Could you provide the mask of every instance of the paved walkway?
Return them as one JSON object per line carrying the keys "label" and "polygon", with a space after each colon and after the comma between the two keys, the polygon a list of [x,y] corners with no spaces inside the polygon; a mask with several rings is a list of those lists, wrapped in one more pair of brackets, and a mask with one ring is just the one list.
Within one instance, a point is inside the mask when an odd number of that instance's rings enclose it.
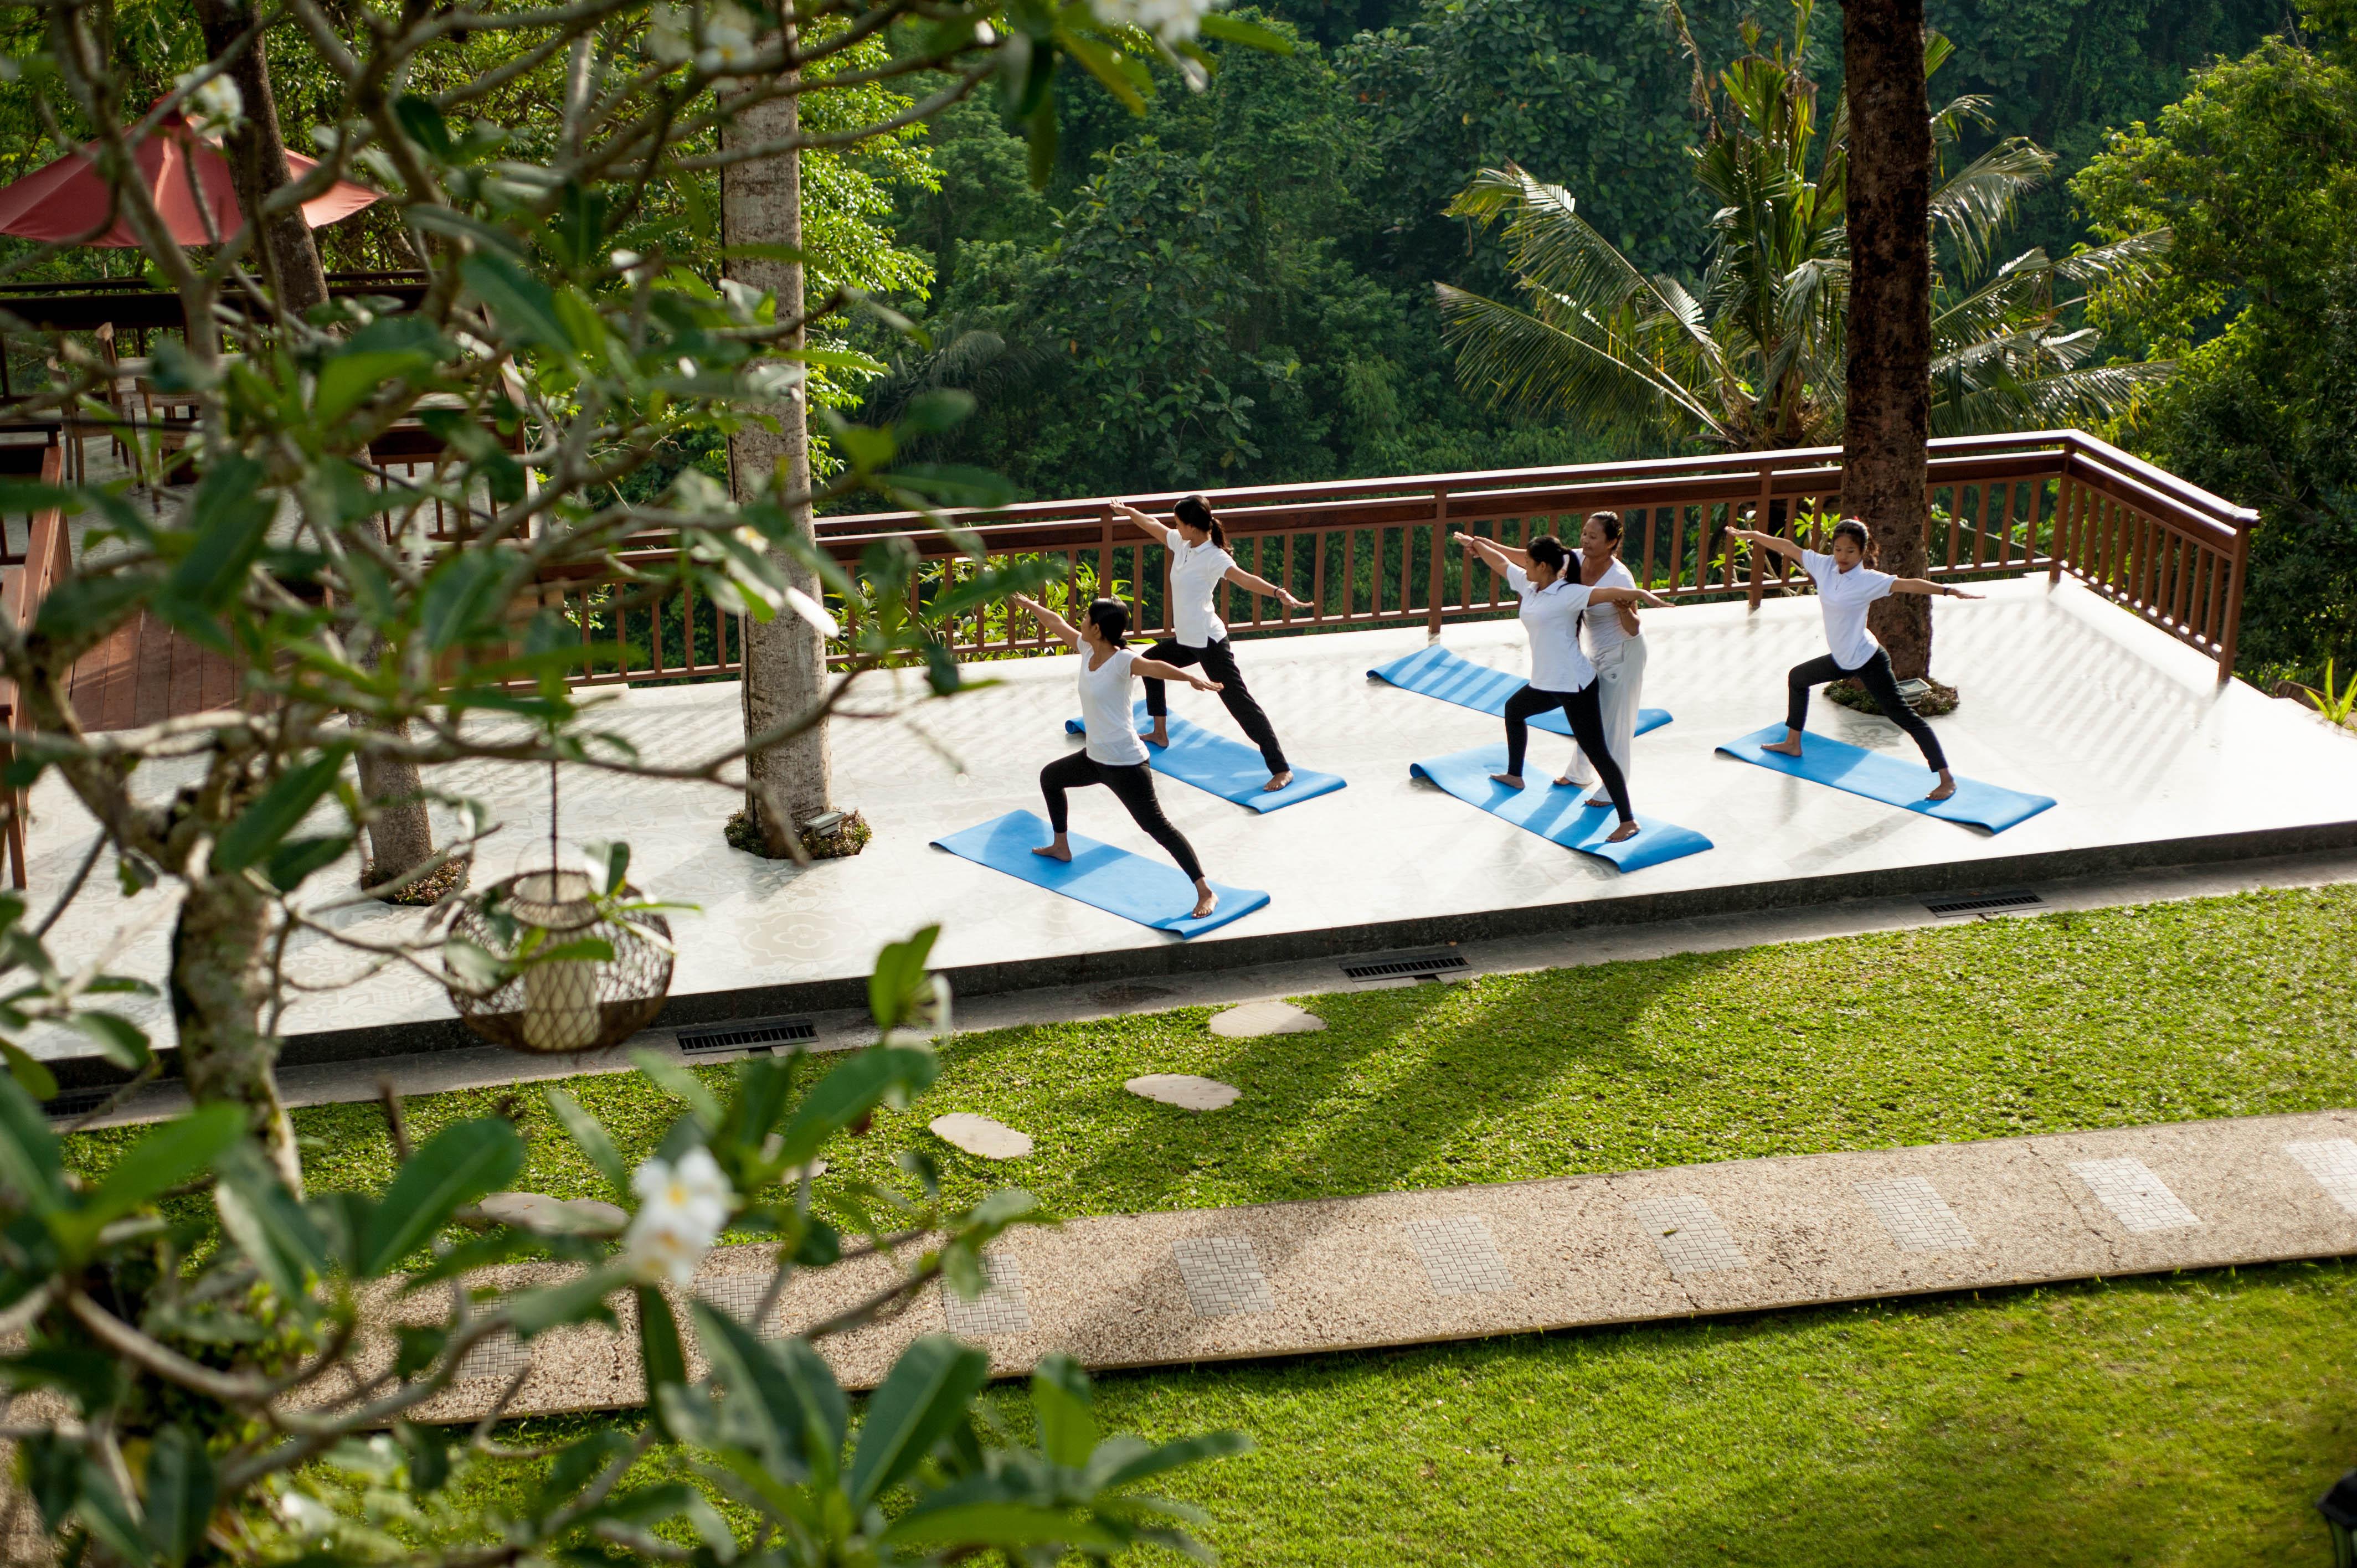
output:
{"label": "paved walkway", "polygon": [[[912,1337],[946,1329],[990,1348],[996,1372],[1018,1375],[1049,1351],[1065,1350],[1092,1368],[1142,1367],[1398,1346],[1512,1333],[1797,1307],[1845,1301],[2357,1253],[2357,1110],[1707,1165],[1602,1176],[1232,1208],[1096,1218],[1008,1234],[992,1252],[992,1289],[972,1303],[928,1291],[899,1317],[829,1343],[828,1354],[847,1383],[871,1387]],[[517,1413],[636,1405],[643,1397],[627,1302],[620,1330],[573,1329],[534,1340]],[[873,1259],[795,1282],[766,1331],[818,1322],[890,1279],[890,1263]],[[724,1309],[749,1316],[767,1280],[765,1248],[716,1251],[694,1288]],[[525,1349],[490,1344],[431,1415],[452,1420],[480,1412],[525,1361]]]}

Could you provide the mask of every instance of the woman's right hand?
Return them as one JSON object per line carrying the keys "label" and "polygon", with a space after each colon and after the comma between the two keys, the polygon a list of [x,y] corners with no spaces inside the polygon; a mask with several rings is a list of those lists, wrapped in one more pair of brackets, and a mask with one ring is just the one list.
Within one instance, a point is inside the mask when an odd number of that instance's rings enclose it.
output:
{"label": "woman's right hand", "polygon": [[1216,693],[1222,689],[1222,682],[1200,677],[1190,677],[1190,683],[1198,690]]}

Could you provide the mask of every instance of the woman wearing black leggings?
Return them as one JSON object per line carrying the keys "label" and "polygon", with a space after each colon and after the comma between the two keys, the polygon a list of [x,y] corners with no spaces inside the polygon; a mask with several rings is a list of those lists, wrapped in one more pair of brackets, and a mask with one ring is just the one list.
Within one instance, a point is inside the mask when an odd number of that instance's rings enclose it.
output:
{"label": "woman wearing black leggings", "polygon": [[1867,565],[1871,538],[1864,522],[1850,517],[1835,525],[1828,553],[1812,552],[1785,538],[1757,531],[1730,529],[1730,534],[1799,563],[1817,586],[1829,653],[1792,668],[1788,675],[1787,735],[1781,742],[1762,746],[1762,750],[1800,757],[1812,687],[1843,678],[1856,679],[1872,697],[1881,712],[1909,734],[1939,779],[1925,799],[1943,801],[1954,794],[1955,783],[1936,735],[1900,693],[1889,659],[1866,625],[1869,605],[1894,593],[1978,599],[1981,596],[1921,579],[1895,577]]}
{"label": "woman wearing black leggings", "polygon": [[1666,601],[1642,589],[1582,585],[1562,542],[1550,536],[1535,539],[1523,550],[1511,552],[1488,540],[1460,532],[1453,538],[1505,577],[1521,600],[1520,615],[1531,641],[1531,682],[1509,698],[1504,710],[1508,755],[1506,770],[1491,778],[1510,789],[1521,790],[1530,718],[1560,707],[1620,819],[1607,842],[1620,842],[1639,832],[1624,775],[1607,743],[1596,672],[1577,641],[1580,617],[1590,604],[1646,604],[1666,607]]}
{"label": "woman wearing black leggings", "polygon": [[[1153,644],[1148,658],[1174,666],[1200,664],[1220,683],[1214,687],[1227,710],[1262,754],[1272,776],[1263,789],[1273,793],[1291,784],[1292,774],[1273,726],[1245,686],[1217,607],[1218,588],[1230,583],[1300,609],[1308,606],[1288,590],[1242,569],[1227,551],[1224,530],[1203,496],[1194,495],[1182,499],[1174,509],[1176,528],[1167,528],[1148,514],[1119,502],[1113,509],[1142,530],[1163,540],[1169,549],[1171,607],[1175,635]],[[1147,712],[1154,724],[1145,739],[1156,747],[1168,746],[1165,681],[1149,675],[1145,682]]]}
{"label": "woman wearing black leggings", "polygon": [[1191,846],[1158,806],[1146,746],[1135,725],[1130,691],[1134,674],[1180,681],[1202,690],[1218,693],[1220,684],[1153,659],[1142,657],[1123,646],[1128,627],[1128,608],[1116,599],[1094,599],[1080,628],[1030,598],[1016,596],[1012,601],[1032,614],[1048,632],[1082,653],[1079,687],[1086,743],[1083,750],[1049,764],[1039,776],[1054,836],[1050,844],[1033,849],[1041,856],[1069,863],[1067,792],[1073,789],[1101,784],[1109,788],[1142,829],[1161,844],[1193,882],[1197,897],[1191,916],[1200,918],[1214,912],[1218,900]]}

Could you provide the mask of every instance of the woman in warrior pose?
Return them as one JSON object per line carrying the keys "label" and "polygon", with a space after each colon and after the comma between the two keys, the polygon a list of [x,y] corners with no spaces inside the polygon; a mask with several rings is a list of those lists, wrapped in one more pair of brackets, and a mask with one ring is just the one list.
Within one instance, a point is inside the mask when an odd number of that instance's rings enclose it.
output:
{"label": "woman in warrior pose", "polygon": [[1506,770],[1491,779],[1511,789],[1520,789],[1530,718],[1555,707],[1565,711],[1575,738],[1597,771],[1620,822],[1607,842],[1621,842],[1639,832],[1623,774],[1606,740],[1595,669],[1581,651],[1577,638],[1578,617],[1591,605],[1644,603],[1666,608],[1666,601],[1640,588],[1583,585],[1568,569],[1571,557],[1560,541],[1548,536],[1534,540],[1524,549],[1511,553],[1488,540],[1460,532],[1452,537],[1504,576],[1521,600],[1520,615],[1531,640],[1531,682],[1509,698],[1504,711],[1508,752]]}
{"label": "woman in warrior pose", "polygon": [[1049,845],[1034,848],[1036,854],[1069,863],[1067,791],[1100,783],[1109,788],[1138,825],[1163,847],[1193,881],[1197,898],[1191,916],[1200,918],[1214,912],[1218,900],[1190,844],[1161,811],[1156,793],[1146,745],[1135,728],[1130,694],[1132,675],[1184,682],[1199,689],[1217,693],[1221,684],[1159,660],[1139,655],[1123,645],[1128,628],[1128,607],[1116,599],[1095,598],[1079,628],[1032,599],[1016,595],[1012,601],[1031,614],[1048,632],[1082,654],[1078,682],[1086,740],[1084,749],[1049,764],[1039,777],[1055,837]]}
{"label": "woman in warrior pose", "polygon": [[[1625,780],[1632,775],[1632,747],[1648,653],[1639,618],[1631,605],[1596,602],[1582,613],[1587,654],[1597,671],[1607,745]],[[1580,583],[1589,586],[1635,588],[1635,579],[1619,555],[1623,523],[1619,512],[1596,511],[1584,520],[1578,561]],[[1593,782],[1584,750],[1575,749],[1570,764],[1557,784],[1584,788]],[[1607,798],[1598,794],[1586,802],[1592,807],[1609,804]]]}
{"label": "woman in warrior pose", "polygon": [[[1170,587],[1175,635],[1154,644],[1147,657],[1171,666],[1200,665],[1215,678],[1223,704],[1261,752],[1272,776],[1263,789],[1276,792],[1292,783],[1292,774],[1272,725],[1248,691],[1232,652],[1226,627],[1217,612],[1217,593],[1222,584],[1233,584],[1259,595],[1276,597],[1291,608],[1308,607],[1288,590],[1243,570],[1226,550],[1224,531],[1202,495],[1183,498],[1174,509],[1176,528],[1168,528],[1148,514],[1119,502],[1114,510],[1144,531],[1165,541],[1171,552]],[[1149,675],[1145,682],[1147,714],[1154,723],[1145,740],[1157,746],[1168,746],[1165,679]]]}
{"label": "woman in warrior pose", "polygon": [[1817,587],[1829,653],[1794,667],[1788,673],[1787,734],[1781,742],[1762,746],[1762,750],[1798,757],[1813,687],[1843,678],[1855,678],[1873,698],[1880,711],[1909,734],[1939,779],[1925,800],[1944,801],[1955,793],[1955,782],[1934,732],[1900,695],[1889,656],[1867,627],[1870,604],[1894,593],[1979,599],[1984,596],[1922,579],[1895,577],[1867,565],[1872,542],[1864,522],[1847,517],[1835,525],[1828,553],[1813,552],[1781,536],[1752,530],[1729,530],[1730,535],[1798,562]]}

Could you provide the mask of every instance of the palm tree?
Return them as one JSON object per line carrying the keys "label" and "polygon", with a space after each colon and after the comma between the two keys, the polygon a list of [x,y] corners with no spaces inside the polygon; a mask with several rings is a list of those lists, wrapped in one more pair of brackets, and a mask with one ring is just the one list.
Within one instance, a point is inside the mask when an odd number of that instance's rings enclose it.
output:
{"label": "palm tree", "polygon": [[[1647,275],[1577,214],[1575,197],[1512,165],[1479,173],[1448,209],[1487,227],[1500,222],[1526,305],[1519,308],[1444,284],[1435,285],[1463,386],[1490,403],[1587,424],[1633,447],[1661,442],[1745,451],[1838,443],[1843,426],[1849,261],[1845,215],[1849,131],[1845,100],[1820,126],[1817,87],[1805,67],[1813,0],[1795,0],[1795,35],[1762,52],[1757,26],[1744,25],[1745,53],[1710,82],[1682,15],[1668,9],[1694,67],[1694,101],[1706,134],[1693,155],[1696,179],[1715,201],[1710,253],[1698,295],[1670,274]],[[2137,384],[2168,373],[2168,365],[2095,366],[2096,332],[2065,325],[2089,285],[2132,283],[2169,238],[2158,231],[2058,260],[2036,249],[1995,264],[1996,242],[2018,202],[2054,166],[2053,155],[2012,137],[1936,184],[1931,202],[1933,250],[1931,424],[1934,435],[2101,422],[2123,411]],[[1935,148],[1952,147],[1967,124],[1986,124],[1985,99],[1962,96],[1930,116]],[[1926,75],[1945,61],[1953,47],[1935,33],[1926,41]]]}

